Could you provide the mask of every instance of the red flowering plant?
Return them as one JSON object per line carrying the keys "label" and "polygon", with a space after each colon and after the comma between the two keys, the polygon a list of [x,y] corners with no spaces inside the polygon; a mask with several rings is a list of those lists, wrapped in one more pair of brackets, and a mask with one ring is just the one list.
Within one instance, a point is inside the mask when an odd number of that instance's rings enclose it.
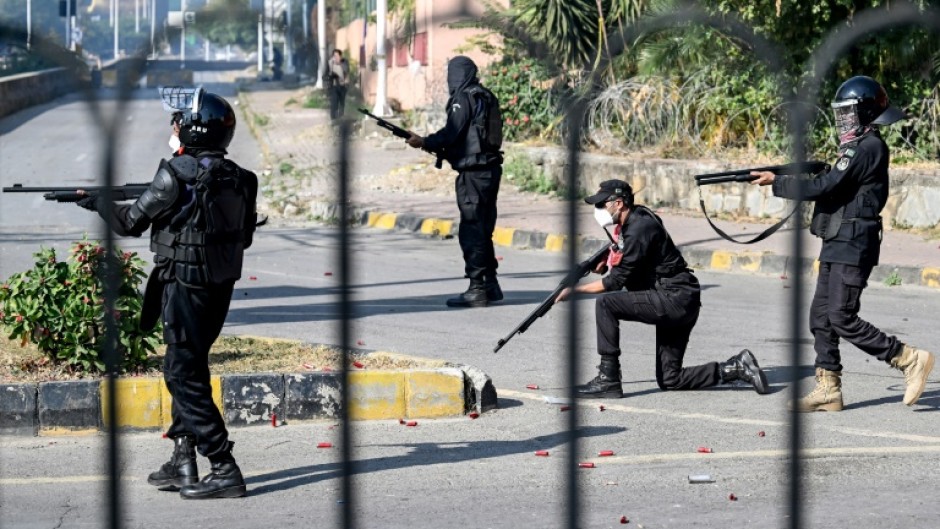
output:
{"label": "red flowering plant", "polygon": [[[14,274],[0,284],[0,325],[11,340],[18,340],[24,345],[31,341],[53,362],[66,365],[75,370],[90,373],[103,372],[105,368],[103,354],[105,342],[104,279],[107,261],[105,247],[86,238],[73,244],[65,262],[59,259],[54,248],[42,249],[34,254],[35,264],[32,269]],[[116,248],[113,261],[119,268],[119,287],[113,313],[118,332],[118,349],[121,359],[120,370],[136,370],[146,365],[148,354],[153,353],[160,340],[160,326],[148,332],[141,331],[138,326],[143,299],[138,289],[145,275],[145,262],[133,252],[122,252]]]}
{"label": "red flowering plant", "polygon": [[552,88],[553,82],[542,65],[531,58],[517,58],[493,64],[485,68],[481,81],[498,99],[503,120],[503,138],[510,141],[518,141],[537,137],[549,131],[551,122],[556,118],[556,102],[560,99]]}

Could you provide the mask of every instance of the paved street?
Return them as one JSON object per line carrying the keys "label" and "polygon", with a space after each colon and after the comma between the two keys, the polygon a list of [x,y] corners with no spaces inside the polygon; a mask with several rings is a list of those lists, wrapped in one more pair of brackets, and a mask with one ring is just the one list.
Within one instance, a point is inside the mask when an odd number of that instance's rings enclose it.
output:
{"label": "paved street", "polygon": [[[363,347],[473,364],[491,375],[500,395],[500,409],[476,419],[423,420],[413,429],[391,422],[355,423],[357,515],[361,527],[391,528],[510,527],[561,527],[564,513],[564,431],[567,414],[542,398],[566,392],[563,339],[566,306],[558,307],[494,356],[491,349],[553,288],[563,273],[562,253],[499,249],[505,303],[488,309],[447,310],[444,299],[466,288],[457,242],[365,229],[356,229],[353,336]],[[625,399],[577,406],[584,429],[579,459],[596,462],[597,468],[580,470],[583,499],[582,527],[617,527],[621,515],[646,528],[786,526],[787,375],[789,294],[800,285],[775,277],[701,272],[704,310],[691,340],[686,364],[723,360],[745,347],[753,350],[767,371],[775,392],[762,398],[747,388],[720,388],[692,393],[658,391],[654,379],[654,332],[643,325],[624,325]],[[940,517],[938,472],[940,389],[936,373],[920,403],[912,409],[900,404],[904,377],[849,345],[844,349],[846,411],[808,416],[805,426],[808,528],[931,528]],[[166,460],[171,446],[154,431],[122,436],[122,480],[127,528],[198,527],[335,527],[339,509],[338,449],[315,449],[318,441],[339,442],[331,422],[233,429],[236,455],[249,480],[248,498],[190,503],[146,485],[146,475]],[[251,248],[224,332],[294,338],[316,343],[337,343],[335,230],[320,225],[274,224],[261,230]],[[0,441],[0,528],[103,527],[103,436],[4,438]],[[0,183],[84,183],[93,172],[98,145],[78,103],[64,104],[17,125],[0,121]],[[25,268],[40,243],[63,248],[86,231],[100,230],[96,217],[74,206],[46,203],[37,195],[0,195],[0,278]],[[864,294],[862,316],[902,339],[937,351],[936,322],[940,300],[935,289],[875,284]],[[156,101],[134,100],[119,167],[134,181],[149,179],[158,157],[166,154],[167,120]],[[595,366],[592,300],[581,300],[579,367],[586,380]],[[242,127],[232,152],[257,152],[253,140]],[[803,376],[812,376],[809,340],[804,340]],[[711,474],[715,484],[689,484],[690,474]],[[234,158],[255,169],[260,160],[237,154]],[[123,243],[147,255],[146,240]],[[614,450],[613,457],[596,457],[600,450]],[[714,449],[712,454],[696,453],[701,445]],[[533,456],[536,450],[549,450],[548,458]]]}

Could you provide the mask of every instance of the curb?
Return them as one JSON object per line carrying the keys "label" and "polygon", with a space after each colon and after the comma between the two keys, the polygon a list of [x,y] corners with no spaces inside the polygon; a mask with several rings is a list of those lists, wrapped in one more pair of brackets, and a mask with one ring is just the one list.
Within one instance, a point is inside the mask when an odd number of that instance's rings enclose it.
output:
{"label": "curb", "polygon": [[[495,409],[497,405],[496,391],[489,376],[473,366],[447,364],[443,368],[350,371],[351,382],[350,413],[353,420],[380,420],[407,418],[431,418],[461,416],[471,411],[483,412]],[[341,408],[341,373],[332,370],[300,373],[261,373],[212,376],[213,399],[219,407],[228,426],[279,425],[294,421],[338,418]],[[95,433],[108,428],[107,380],[79,380],[33,383],[0,383],[0,435],[67,435]],[[171,398],[162,378],[121,378],[116,381],[117,426],[133,430],[164,429],[170,425]]]}
{"label": "curb", "polygon": [[[786,276],[793,265],[792,258],[768,252],[711,250],[690,248],[680,248],[691,268],[725,272]],[[443,238],[450,238],[456,235],[459,223],[450,219],[423,218],[408,214],[380,211],[362,211],[353,220],[353,224],[379,229],[402,231]],[[563,235],[496,226],[492,239],[495,246],[562,252],[568,248],[567,236]],[[873,268],[869,281],[884,282],[890,278],[900,280],[900,284],[923,286],[940,289],[940,267],[920,267],[882,264]],[[582,238],[579,242],[581,253],[592,253],[608,242],[602,239]],[[813,258],[803,258],[799,265],[804,274],[817,275],[819,262]]]}

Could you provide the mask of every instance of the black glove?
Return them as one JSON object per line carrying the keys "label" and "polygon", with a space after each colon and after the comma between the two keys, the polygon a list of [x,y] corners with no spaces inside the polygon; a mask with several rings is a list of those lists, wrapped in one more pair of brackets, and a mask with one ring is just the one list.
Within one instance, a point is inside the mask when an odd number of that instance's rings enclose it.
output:
{"label": "black glove", "polygon": [[93,211],[98,211],[98,206],[97,201],[98,197],[94,196],[87,196],[75,202],[77,205],[88,210]]}

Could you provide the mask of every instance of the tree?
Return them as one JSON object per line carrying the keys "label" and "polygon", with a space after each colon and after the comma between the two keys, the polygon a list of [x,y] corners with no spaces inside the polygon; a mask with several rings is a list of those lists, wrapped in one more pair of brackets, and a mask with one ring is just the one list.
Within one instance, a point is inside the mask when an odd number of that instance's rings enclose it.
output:
{"label": "tree", "polygon": [[257,13],[251,10],[247,1],[243,0],[216,0],[197,12],[193,29],[208,40],[218,45],[236,45],[244,49],[250,49],[257,45]]}

